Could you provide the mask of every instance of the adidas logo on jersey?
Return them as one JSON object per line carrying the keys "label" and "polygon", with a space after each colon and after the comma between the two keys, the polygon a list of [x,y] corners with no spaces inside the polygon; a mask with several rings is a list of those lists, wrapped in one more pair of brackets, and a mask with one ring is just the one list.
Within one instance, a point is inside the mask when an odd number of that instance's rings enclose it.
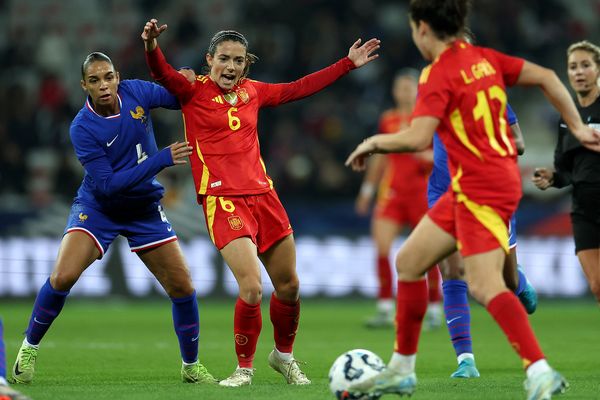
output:
{"label": "adidas logo on jersey", "polygon": [[221,96],[221,95],[217,96],[212,99],[212,101],[220,104],[224,104],[223,100]]}

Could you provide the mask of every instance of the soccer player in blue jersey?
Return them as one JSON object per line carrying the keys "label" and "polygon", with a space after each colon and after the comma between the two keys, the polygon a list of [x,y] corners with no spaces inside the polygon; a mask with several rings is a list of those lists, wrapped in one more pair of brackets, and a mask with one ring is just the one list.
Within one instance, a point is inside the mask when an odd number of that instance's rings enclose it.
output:
{"label": "soccer player in blue jersey", "polygon": [[[463,278],[462,258],[456,252],[439,264],[443,279],[442,288],[446,321],[451,338],[457,356],[458,368],[450,377],[457,378],[472,378],[479,377],[474,358],[470,328],[470,310],[467,295],[467,285]],[[504,276],[507,287],[515,292],[528,313],[532,314],[537,306],[537,295],[534,288],[527,280],[523,270],[517,263],[516,254],[516,218],[514,214],[510,220],[509,231],[509,245],[510,251],[505,259]],[[448,169],[446,148],[435,133],[433,139],[434,165],[429,179],[427,196],[430,209],[447,190],[450,183],[450,177]],[[518,154],[522,155],[525,149],[523,139],[516,115],[507,103],[507,112],[508,122],[513,133]]]}
{"label": "soccer player in blue jersey", "polygon": [[32,381],[40,341],[62,309],[70,290],[87,267],[103,256],[114,239],[119,235],[126,236],[132,251],[136,253],[158,280],[171,299],[173,320],[183,362],[181,373],[183,382],[198,383],[215,383],[215,380],[198,360],[199,319],[196,295],[189,272],[174,231],[164,213],[160,203],[165,188],[156,180],[156,174],[164,168],[185,163],[192,150],[188,143],[176,143],[158,151],[149,111],[157,107],[180,109],[178,101],[162,87],[152,83],[138,80],[121,80],[110,58],[103,53],[95,52],[86,57],[81,68],[82,76],[81,85],[87,96],[84,106],[73,120],[70,129],[70,136],[77,156],[85,171],[85,176],[73,203],[55,265],[51,275],[37,295],[26,334],[12,371],[12,381],[18,383],[28,383]]}
{"label": "soccer player in blue jersey", "polygon": [[3,336],[3,323],[1,318],[0,321],[0,400],[30,400],[30,398],[24,395],[19,392],[8,386],[8,383],[6,379],[6,367],[5,350],[5,346]]}

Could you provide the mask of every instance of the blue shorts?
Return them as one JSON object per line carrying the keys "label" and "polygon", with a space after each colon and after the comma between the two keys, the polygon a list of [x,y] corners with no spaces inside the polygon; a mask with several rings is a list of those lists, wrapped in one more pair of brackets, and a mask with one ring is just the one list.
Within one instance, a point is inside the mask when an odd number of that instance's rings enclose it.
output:
{"label": "blue shorts", "polygon": [[76,201],[73,203],[64,234],[75,231],[81,231],[89,235],[94,241],[101,254],[99,258],[103,257],[110,245],[119,234],[127,238],[131,251],[135,252],[160,246],[171,241],[177,240],[176,234],[166,217],[159,202],[155,203],[155,211],[150,212],[134,218],[127,218],[110,216],[96,209]]}
{"label": "blue shorts", "polygon": [[[447,188],[443,189],[437,185],[433,184],[430,179],[427,192],[428,207],[432,208],[433,206],[438,200],[447,190]],[[516,213],[512,215],[512,216],[509,222],[509,248],[513,248],[517,245],[516,224]]]}

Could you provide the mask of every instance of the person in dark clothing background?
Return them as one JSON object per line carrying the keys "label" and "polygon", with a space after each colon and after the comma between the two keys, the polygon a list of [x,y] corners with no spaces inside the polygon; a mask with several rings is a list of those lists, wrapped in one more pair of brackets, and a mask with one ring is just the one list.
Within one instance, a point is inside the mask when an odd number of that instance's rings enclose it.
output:
{"label": "person in dark clothing background", "polygon": [[[557,145],[555,149],[554,170],[547,168],[536,168],[532,181],[539,189],[544,190],[551,186],[558,188],[573,185],[571,219],[575,244],[575,251],[588,281],[591,290],[600,305],[600,206],[600,154],[585,148],[571,133],[562,118],[559,122]],[[570,85],[575,92],[577,100],[576,104],[583,121],[597,130],[600,126],[600,88],[597,83],[600,76],[600,48],[586,40],[572,44],[567,51],[567,71]]]}

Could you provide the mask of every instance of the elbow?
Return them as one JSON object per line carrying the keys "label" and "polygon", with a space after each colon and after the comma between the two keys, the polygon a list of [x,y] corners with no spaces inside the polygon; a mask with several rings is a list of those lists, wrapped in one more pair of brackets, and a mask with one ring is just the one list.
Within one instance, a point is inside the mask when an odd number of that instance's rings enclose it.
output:
{"label": "elbow", "polygon": [[98,185],[98,188],[101,194],[106,197],[110,197],[114,196],[118,193],[119,193],[120,189],[114,185],[112,185],[110,180],[106,180],[102,185]]}

